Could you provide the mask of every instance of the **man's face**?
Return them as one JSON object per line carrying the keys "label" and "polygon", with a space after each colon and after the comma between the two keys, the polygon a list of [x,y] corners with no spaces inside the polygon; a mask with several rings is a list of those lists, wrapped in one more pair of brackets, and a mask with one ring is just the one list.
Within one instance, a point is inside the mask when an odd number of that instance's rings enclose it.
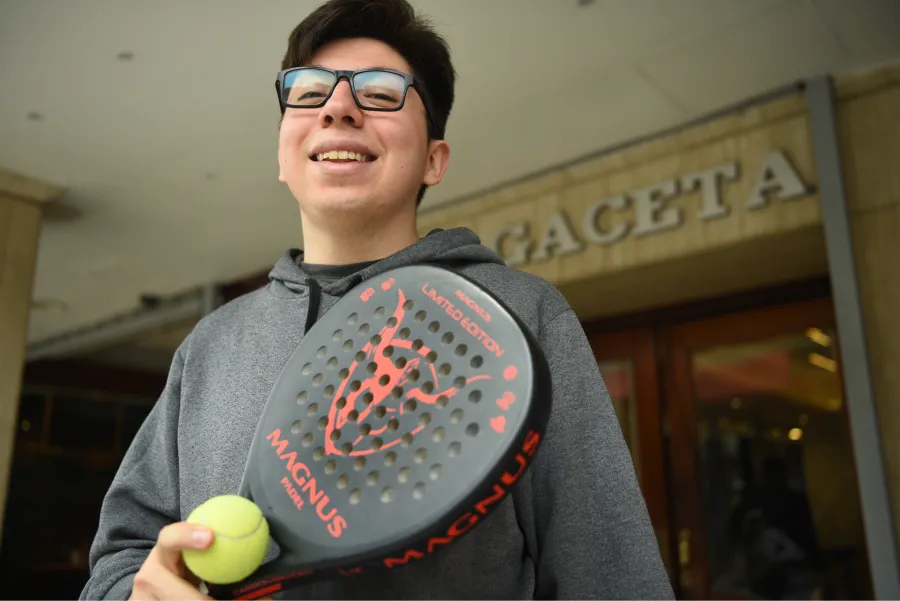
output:
{"label": "man's face", "polygon": [[[353,219],[394,214],[407,210],[414,210],[417,192],[423,183],[432,186],[440,182],[447,165],[449,149],[444,141],[428,141],[425,108],[415,88],[409,89],[403,109],[392,112],[363,111],[355,104],[349,82],[341,80],[326,104],[320,108],[286,108],[280,132],[278,157],[280,181],[285,182],[299,203],[302,213],[317,223],[324,223],[329,216]],[[358,70],[380,66],[411,74],[409,64],[389,46],[376,40],[360,38],[336,41],[322,47],[311,60],[311,64],[337,70]],[[332,151],[347,151],[364,155],[363,161],[346,158],[327,158]]]}

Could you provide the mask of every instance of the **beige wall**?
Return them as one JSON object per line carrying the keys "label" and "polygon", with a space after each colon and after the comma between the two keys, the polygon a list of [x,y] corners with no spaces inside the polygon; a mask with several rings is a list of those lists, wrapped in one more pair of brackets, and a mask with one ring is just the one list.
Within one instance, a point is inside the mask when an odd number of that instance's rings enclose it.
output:
{"label": "beige wall", "polygon": [[850,208],[850,216],[870,365],[896,531],[900,541],[900,268],[896,264],[900,254],[900,66],[893,66],[846,80],[838,86],[838,123],[847,198]]}
{"label": "beige wall", "polygon": [[4,515],[16,430],[22,369],[24,360],[35,265],[43,203],[61,193],[58,189],[0,170],[0,516]]}
{"label": "beige wall", "polygon": [[[469,226],[481,236],[484,243],[493,247],[497,231],[527,223],[528,233],[509,237],[498,247],[505,258],[515,259],[528,243],[530,259],[517,267],[539,275],[557,284],[584,320],[774,284],[827,273],[813,157],[803,94],[798,94],[777,101],[545,175],[479,198],[421,216],[420,227],[423,232],[435,227]],[[812,191],[790,191],[788,183],[763,195],[767,202],[759,208],[748,207],[767,165],[778,167],[781,156],[794,168],[788,171]],[[721,197],[713,218],[703,219],[704,191],[691,183],[693,174],[726,166],[718,187]],[[657,232],[645,233],[649,220],[636,214],[654,202],[647,188],[659,186],[664,196],[656,213]],[[595,223],[585,225],[585,218],[594,203],[612,198]],[[545,231],[554,218],[557,227],[548,246]],[[570,227],[556,214],[562,211]]]}

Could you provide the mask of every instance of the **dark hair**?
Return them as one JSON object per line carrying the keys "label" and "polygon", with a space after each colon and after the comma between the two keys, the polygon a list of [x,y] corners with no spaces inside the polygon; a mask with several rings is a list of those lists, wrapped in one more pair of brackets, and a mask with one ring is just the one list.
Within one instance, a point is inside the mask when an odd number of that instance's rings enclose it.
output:
{"label": "dark hair", "polygon": [[[287,50],[282,61],[282,70],[308,64],[315,53],[323,46],[335,40],[353,38],[372,38],[383,42],[391,47],[407,61],[411,67],[429,116],[428,133],[430,139],[444,140],[446,126],[454,100],[455,73],[446,41],[436,33],[428,20],[417,15],[407,0],[328,0],[307,16],[290,34]],[[428,186],[422,185],[417,198],[418,207]]]}

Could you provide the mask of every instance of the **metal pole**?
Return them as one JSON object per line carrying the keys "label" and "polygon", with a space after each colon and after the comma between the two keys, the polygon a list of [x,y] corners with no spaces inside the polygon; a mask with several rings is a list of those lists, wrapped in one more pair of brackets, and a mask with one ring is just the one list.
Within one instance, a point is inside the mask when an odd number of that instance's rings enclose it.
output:
{"label": "metal pole", "polygon": [[870,568],[876,599],[900,599],[900,571],[886,479],[869,365],[848,210],[845,193],[837,132],[833,86],[830,76],[820,76],[807,81],[806,90],[815,163],[820,185],[820,201],[840,349],[842,374],[850,423],[868,550]]}

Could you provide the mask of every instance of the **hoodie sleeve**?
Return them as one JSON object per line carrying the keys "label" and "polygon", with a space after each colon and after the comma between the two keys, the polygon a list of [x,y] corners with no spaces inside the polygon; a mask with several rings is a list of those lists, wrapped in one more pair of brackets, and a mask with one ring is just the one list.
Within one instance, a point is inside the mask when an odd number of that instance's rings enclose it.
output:
{"label": "hoodie sleeve", "polygon": [[138,431],[123,459],[101,506],[98,529],[91,548],[89,557],[90,577],[81,594],[80,599],[127,599],[130,595],[134,577],[155,544],[159,532],[165,525],[180,520],[178,481],[177,432],[183,362],[182,348],[175,355],[163,393]]}
{"label": "hoodie sleeve", "polygon": [[546,354],[553,380],[553,409],[545,439],[535,459],[531,488],[536,572],[535,599],[670,599],[674,597],[636,477],[631,457],[593,353],[579,321],[570,308],[541,328],[540,342]]}

